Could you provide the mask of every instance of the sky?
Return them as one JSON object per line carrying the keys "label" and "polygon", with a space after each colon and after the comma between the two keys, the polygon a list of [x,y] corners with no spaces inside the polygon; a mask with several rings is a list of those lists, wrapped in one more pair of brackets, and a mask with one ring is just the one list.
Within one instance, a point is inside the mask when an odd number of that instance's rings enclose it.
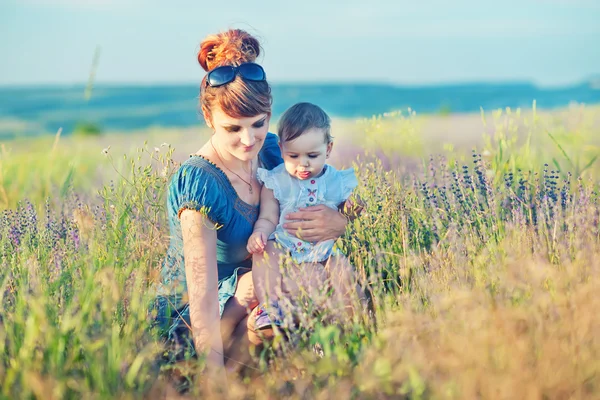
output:
{"label": "sky", "polygon": [[336,82],[385,83],[401,85],[425,85],[472,82],[528,81],[545,86],[569,85],[600,74],[600,0],[443,0],[414,1],[396,0],[314,0],[290,1],[272,0],[238,1],[179,0],[175,2],[154,0],[0,0],[0,85],[73,84],[87,82],[96,47],[101,48],[96,77],[98,83],[164,84],[199,83],[204,73],[196,59],[199,44],[206,35],[233,27],[247,30],[258,37],[264,50],[259,60],[266,69],[269,82]]}

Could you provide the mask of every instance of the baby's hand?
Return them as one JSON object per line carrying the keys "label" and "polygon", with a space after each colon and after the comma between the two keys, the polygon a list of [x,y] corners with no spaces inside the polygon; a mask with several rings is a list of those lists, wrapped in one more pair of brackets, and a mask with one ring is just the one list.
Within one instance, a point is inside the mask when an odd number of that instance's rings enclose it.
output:
{"label": "baby's hand", "polygon": [[361,214],[364,209],[366,205],[362,199],[354,195],[350,197],[341,205],[340,210],[342,213],[348,217],[355,218]]}
{"label": "baby's hand", "polygon": [[259,231],[255,231],[250,237],[248,241],[247,247],[247,251],[251,254],[256,254],[264,252],[265,247],[267,239],[266,234]]}

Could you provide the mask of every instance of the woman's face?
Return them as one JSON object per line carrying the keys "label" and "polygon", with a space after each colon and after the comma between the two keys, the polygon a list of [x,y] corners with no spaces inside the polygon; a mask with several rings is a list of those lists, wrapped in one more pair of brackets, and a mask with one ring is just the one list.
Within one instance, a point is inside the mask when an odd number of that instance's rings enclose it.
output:
{"label": "woman's face", "polygon": [[254,159],[262,147],[268,131],[270,115],[266,113],[251,117],[236,118],[226,115],[220,108],[212,110],[212,120],[208,124],[215,131],[214,138],[219,145],[220,152],[226,152],[238,159],[244,161],[249,161]]}

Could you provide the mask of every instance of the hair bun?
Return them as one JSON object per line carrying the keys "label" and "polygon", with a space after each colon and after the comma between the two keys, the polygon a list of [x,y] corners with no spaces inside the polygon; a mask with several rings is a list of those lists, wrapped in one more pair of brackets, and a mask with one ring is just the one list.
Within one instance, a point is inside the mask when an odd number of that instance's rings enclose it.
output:
{"label": "hair bun", "polygon": [[197,57],[199,63],[205,71],[209,71],[217,67],[225,65],[237,65],[249,62],[254,62],[260,53],[260,45],[258,40],[244,30],[236,29],[227,30],[229,31],[207,36],[202,42]]}

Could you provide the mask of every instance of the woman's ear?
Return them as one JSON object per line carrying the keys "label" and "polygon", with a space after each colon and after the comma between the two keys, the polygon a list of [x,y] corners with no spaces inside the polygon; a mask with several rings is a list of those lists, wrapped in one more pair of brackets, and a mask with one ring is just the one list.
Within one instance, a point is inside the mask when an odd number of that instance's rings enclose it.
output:
{"label": "woman's ear", "polygon": [[201,108],[206,125],[211,129],[215,129],[214,128],[212,124],[212,120],[211,115],[208,109],[203,105]]}
{"label": "woman's ear", "polygon": [[326,156],[326,158],[329,158],[331,151],[333,147],[333,142],[329,142],[327,145]]}

